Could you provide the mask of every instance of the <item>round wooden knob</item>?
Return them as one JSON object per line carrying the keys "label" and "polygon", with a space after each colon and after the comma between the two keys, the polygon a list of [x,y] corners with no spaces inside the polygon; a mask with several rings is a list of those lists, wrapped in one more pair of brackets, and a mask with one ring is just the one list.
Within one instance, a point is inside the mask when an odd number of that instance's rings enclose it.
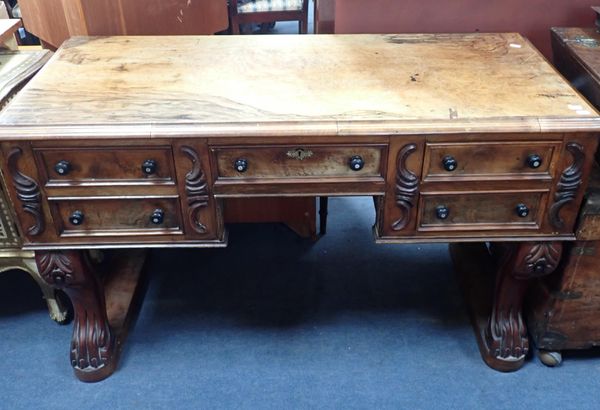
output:
{"label": "round wooden knob", "polygon": [[536,154],[532,154],[528,156],[526,161],[528,166],[533,169],[535,169],[539,168],[542,164],[542,157]]}
{"label": "round wooden knob", "polygon": [[70,172],[72,168],[70,162],[65,160],[62,160],[57,163],[54,167],[55,172],[60,175],[66,175]]}
{"label": "round wooden knob", "polygon": [[69,218],[69,222],[73,225],[74,225],[78,226],[82,224],[84,220],[84,214],[80,211],[76,210],[78,211],[74,211]]}
{"label": "round wooden knob", "polygon": [[143,162],[141,167],[144,174],[148,175],[152,175],[156,173],[157,169],[157,164],[155,160],[152,159],[148,159]]}
{"label": "round wooden knob", "polygon": [[159,225],[163,223],[164,219],[164,211],[161,209],[158,209],[154,210],[150,217],[150,220],[152,224]]}
{"label": "round wooden knob", "polygon": [[530,211],[528,207],[524,204],[521,203],[516,206],[516,212],[519,217],[523,218],[528,216]]}
{"label": "round wooden knob", "polygon": [[458,164],[455,158],[451,156],[445,156],[442,161],[443,168],[447,171],[450,172],[454,171],[457,168]]}
{"label": "round wooden knob", "polygon": [[248,161],[245,159],[237,159],[234,164],[235,170],[241,173],[246,172],[248,168]]}
{"label": "round wooden knob", "polygon": [[357,155],[352,157],[351,158],[349,162],[350,169],[354,171],[358,171],[364,168],[365,163],[362,157]]}
{"label": "round wooden knob", "polygon": [[436,207],[436,217],[441,220],[444,220],[448,218],[449,216],[450,211],[449,208],[444,205],[439,205],[441,206]]}

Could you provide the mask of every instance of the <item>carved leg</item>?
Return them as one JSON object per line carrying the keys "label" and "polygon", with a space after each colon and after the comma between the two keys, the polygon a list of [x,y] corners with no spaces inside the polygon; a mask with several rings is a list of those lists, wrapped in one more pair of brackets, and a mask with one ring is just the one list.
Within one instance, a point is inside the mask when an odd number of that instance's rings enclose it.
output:
{"label": "carved leg", "polygon": [[529,343],[527,330],[522,317],[522,307],[524,297],[531,279],[552,273],[556,268],[560,259],[562,251],[562,244],[553,242],[542,242],[540,243],[525,243],[505,246],[501,249],[493,249],[498,252],[498,266],[493,307],[484,336],[485,350],[484,359],[489,366],[499,371],[513,371],[519,369],[522,365],[529,349]]}
{"label": "carved leg", "polygon": [[36,261],[40,274],[45,281],[58,288],[63,289],[71,299],[74,310],[74,315],[73,333],[70,352],[70,359],[76,375],[81,381],[98,381],[107,377],[114,371],[117,359],[116,354],[115,339],[107,318],[106,306],[103,286],[82,251],[36,251]]}

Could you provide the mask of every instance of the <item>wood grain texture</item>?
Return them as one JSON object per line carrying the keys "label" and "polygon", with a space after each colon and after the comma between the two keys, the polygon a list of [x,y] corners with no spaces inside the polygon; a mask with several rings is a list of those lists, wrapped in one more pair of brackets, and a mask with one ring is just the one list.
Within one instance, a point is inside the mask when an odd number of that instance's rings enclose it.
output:
{"label": "wood grain texture", "polygon": [[[345,145],[345,147],[312,145],[302,146],[279,146],[271,147],[262,146],[231,147],[214,147],[213,151],[218,165],[218,178],[230,178],[241,179],[264,178],[307,177],[319,178],[328,177],[348,177],[359,178],[363,176],[382,177],[382,159],[386,152],[385,146],[364,145],[360,146]],[[360,156],[364,162],[364,167],[359,170],[350,169],[349,162],[353,156]],[[235,169],[234,164],[237,159],[246,159],[249,168],[244,172],[240,172]]]}
{"label": "wood grain texture", "polygon": [[[44,148],[34,150],[46,183],[54,186],[85,185],[89,186],[114,185],[131,185],[174,184],[175,170],[174,172],[173,156],[170,146],[144,147],[134,146],[126,147],[109,145],[104,147],[86,148],[79,146],[63,146],[59,148]],[[69,166],[61,175],[55,168],[61,161]],[[142,166],[147,161],[152,161],[155,169],[149,169],[147,173]]]}
{"label": "wood grain texture", "polygon": [[[422,195],[421,213],[419,217],[419,230],[439,231],[456,230],[499,229],[499,225],[503,225],[501,229],[539,229],[543,214],[539,211],[545,204],[544,192],[474,193],[461,194],[461,193],[434,195]],[[444,205],[448,210],[448,217],[444,219],[437,218],[436,208]],[[525,205],[528,209],[528,214],[522,217],[518,215],[516,209],[519,204]]]}
{"label": "wood grain texture", "polygon": [[[116,199],[108,197],[91,199],[62,199],[50,198],[50,204],[53,211],[56,228],[61,236],[81,236],[85,237],[96,236],[142,235],[164,235],[181,233],[181,216],[179,212],[179,203],[178,198],[150,198],[146,197],[122,199]],[[162,222],[158,223],[151,222],[151,216],[155,210],[160,210],[164,213],[164,218]],[[83,217],[83,221],[77,224],[71,223],[69,219],[76,210],[80,212]]]}
{"label": "wood grain texture", "polygon": [[[561,143],[544,141],[534,142],[513,141],[509,144],[503,141],[489,141],[491,142],[427,143],[424,164],[424,179],[429,181],[442,180],[471,180],[510,179],[551,179],[561,147]],[[456,168],[450,171],[446,170],[443,166],[443,159],[451,156],[456,162]],[[527,160],[529,155],[539,155],[541,164],[536,168],[528,165]]]}
{"label": "wood grain texture", "polygon": [[[0,136],[15,138],[42,138],[54,134],[71,134],[78,126],[86,132],[102,133],[117,126],[127,127],[140,137],[148,138],[154,133],[176,132],[191,135],[231,136],[238,135],[332,135],[362,132],[370,134],[422,133],[434,130],[460,132],[484,129],[524,131],[561,130],[600,129],[600,120],[594,109],[564,82],[525,39],[516,34],[432,35],[269,36],[213,37],[142,37],[82,38],[70,40],[56,55],[52,64],[40,73],[0,118]],[[265,66],[262,62],[276,54],[280,63]],[[29,101],[36,101],[35,113],[29,106]],[[62,113],[70,112],[67,125]],[[40,127],[51,128],[40,133]]]}

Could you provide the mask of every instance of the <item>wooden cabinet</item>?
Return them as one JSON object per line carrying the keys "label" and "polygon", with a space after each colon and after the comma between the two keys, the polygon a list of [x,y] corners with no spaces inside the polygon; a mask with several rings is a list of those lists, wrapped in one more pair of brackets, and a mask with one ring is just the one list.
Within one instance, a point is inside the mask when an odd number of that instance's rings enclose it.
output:
{"label": "wooden cabinet", "polygon": [[26,29],[54,48],[58,48],[64,41],[74,36],[91,35],[166,35],[213,34],[228,28],[227,0],[199,0],[194,2],[186,0],[153,1],[129,0],[122,2],[114,2],[75,0],[20,0],[21,13]]}

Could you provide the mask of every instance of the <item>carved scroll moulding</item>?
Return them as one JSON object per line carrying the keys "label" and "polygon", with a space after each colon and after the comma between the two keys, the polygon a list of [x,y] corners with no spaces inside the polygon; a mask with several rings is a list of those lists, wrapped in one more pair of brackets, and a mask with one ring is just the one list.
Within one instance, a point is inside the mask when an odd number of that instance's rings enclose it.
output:
{"label": "carved scroll moulding", "polygon": [[557,185],[554,197],[554,203],[551,205],[548,217],[552,226],[558,229],[564,228],[564,221],[560,216],[560,211],[563,207],[576,198],[579,188],[582,183],[583,166],[585,161],[585,155],[583,146],[575,142],[571,142],[567,144],[566,149],[571,155],[573,159],[571,165],[564,170]]}
{"label": "carved scroll moulding", "polygon": [[10,151],[7,158],[7,164],[18,199],[24,212],[30,214],[34,220],[34,224],[27,228],[27,234],[31,236],[36,236],[42,233],[45,229],[45,224],[41,201],[42,199],[41,192],[38,183],[32,178],[19,171],[18,164],[18,160],[23,154],[22,149],[18,147],[14,147]]}
{"label": "carved scroll moulding", "polygon": [[410,221],[411,211],[415,204],[419,191],[419,180],[416,174],[408,169],[406,163],[409,156],[417,150],[416,144],[412,143],[403,146],[398,153],[397,159],[396,176],[395,201],[397,206],[401,212],[401,217],[391,224],[394,231],[401,231],[407,226]]}
{"label": "carved scroll moulding", "polygon": [[185,175],[185,189],[187,197],[188,210],[187,214],[191,227],[198,233],[203,234],[207,233],[207,226],[201,222],[199,218],[199,214],[201,209],[208,206],[209,197],[208,190],[208,182],[205,174],[203,170],[200,158],[197,152],[192,148],[188,146],[182,146],[181,150],[188,158],[192,163],[192,169]]}

